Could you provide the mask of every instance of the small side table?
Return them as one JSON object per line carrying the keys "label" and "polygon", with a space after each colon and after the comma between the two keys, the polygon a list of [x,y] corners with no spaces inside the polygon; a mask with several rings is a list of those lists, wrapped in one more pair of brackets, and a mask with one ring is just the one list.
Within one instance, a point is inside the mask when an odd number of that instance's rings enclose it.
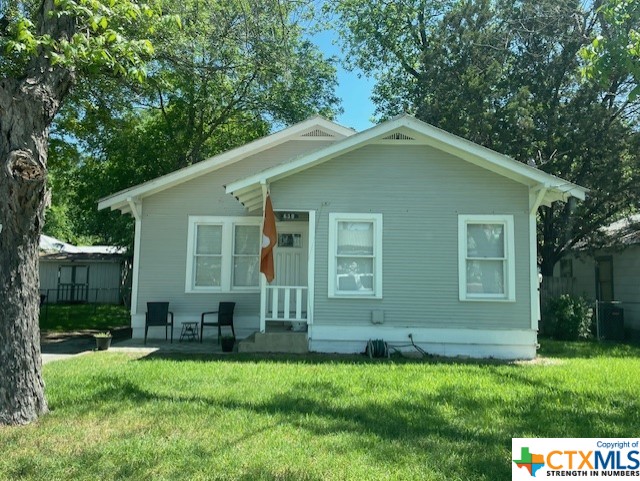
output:
{"label": "small side table", "polygon": [[182,328],[180,337],[180,341],[186,340],[197,341],[199,337],[198,334],[198,330],[199,322],[182,322]]}

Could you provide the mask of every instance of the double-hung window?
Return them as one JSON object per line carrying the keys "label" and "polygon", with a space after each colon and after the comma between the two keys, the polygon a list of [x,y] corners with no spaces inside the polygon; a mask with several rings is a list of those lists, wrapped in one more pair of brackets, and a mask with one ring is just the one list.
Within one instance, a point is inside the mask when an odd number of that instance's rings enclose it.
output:
{"label": "double-hung window", "polygon": [[245,291],[245,290],[256,291],[259,286],[260,218],[232,217],[189,216],[189,222],[187,256],[186,283],[185,288],[186,292],[226,292],[234,290]]}
{"label": "double-hung window", "polygon": [[212,288],[221,287],[222,283],[222,242],[223,224],[213,224],[203,223],[195,225],[196,240],[195,243],[195,252],[193,261],[194,267],[193,286],[195,289],[202,288]]}
{"label": "double-hung window", "polygon": [[459,215],[459,300],[496,300],[511,301],[515,300],[515,263],[513,215]]}
{"label": "double-hung window", "polygon": [[259,247],[261,239],[259,225],[234,225],[233,252],[233,277],[232,286],[235,288],[242,288],[257,287],[259,284]]}
{"label": "double-hung window", "polygon": [[382,214],[346,214],[330,213],[329,218],[329,297],[355,297],[382,298]]}

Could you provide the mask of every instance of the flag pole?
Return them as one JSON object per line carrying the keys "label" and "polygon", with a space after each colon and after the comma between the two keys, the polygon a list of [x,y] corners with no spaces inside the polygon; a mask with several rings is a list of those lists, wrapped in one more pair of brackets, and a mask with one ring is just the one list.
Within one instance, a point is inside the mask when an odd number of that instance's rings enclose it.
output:
{"label": "flag pole", "polygon": [[[265,275],[261,272],[260,273],[260,332],[264,333],[266,329],[266,312],[267,308],[266,287],[267,284]],[[262,192],[263,207],[262,212],[262,219],[260,229],[260,238],[262,241],[262,234],[264,231],[266,201],[268,193],[268,187],[265,179],[260,181]]]}

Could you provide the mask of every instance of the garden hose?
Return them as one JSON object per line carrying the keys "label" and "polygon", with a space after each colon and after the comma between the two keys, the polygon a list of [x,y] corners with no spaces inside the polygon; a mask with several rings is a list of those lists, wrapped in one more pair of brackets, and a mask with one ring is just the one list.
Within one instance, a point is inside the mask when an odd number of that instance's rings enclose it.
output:
{"label": "garden hose", "polygon": [[370,358],[390,357],[388,346],[386,342],[382,339],[372,340],[370,339],[367,344],[367,352]]}

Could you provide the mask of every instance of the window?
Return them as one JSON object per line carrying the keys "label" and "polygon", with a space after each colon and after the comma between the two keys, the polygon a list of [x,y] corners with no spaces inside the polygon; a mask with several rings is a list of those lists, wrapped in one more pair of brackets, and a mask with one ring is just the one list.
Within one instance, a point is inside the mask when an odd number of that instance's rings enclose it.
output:
{"label": "window", "polygon": [[382,298],[382,214],[341,214],[331,213],[329,217],[329,297],[355,297]]}
{"label": "window", "polygon": [[515,269],[513,215],[459,215],[459,292],[460,300],[515,300]]}
{"label": "window", "polygon": [[247,225],[235,225],[234,244],[233,273],[233,287],[254,287],[259,285],[259,257],[260,233],[259,226]]}
{"label": "window", "polygon": [[222,259],[222,234],[223,226],[220,224],[196,224],[195,267],[195,274],[194,287],[221,287]]}
{"label": "window", "polygon": [[257,290],[259,282],[260,218],[189,216],[189,225],[187,255],[186,292],[226,292],[232,290]]}

